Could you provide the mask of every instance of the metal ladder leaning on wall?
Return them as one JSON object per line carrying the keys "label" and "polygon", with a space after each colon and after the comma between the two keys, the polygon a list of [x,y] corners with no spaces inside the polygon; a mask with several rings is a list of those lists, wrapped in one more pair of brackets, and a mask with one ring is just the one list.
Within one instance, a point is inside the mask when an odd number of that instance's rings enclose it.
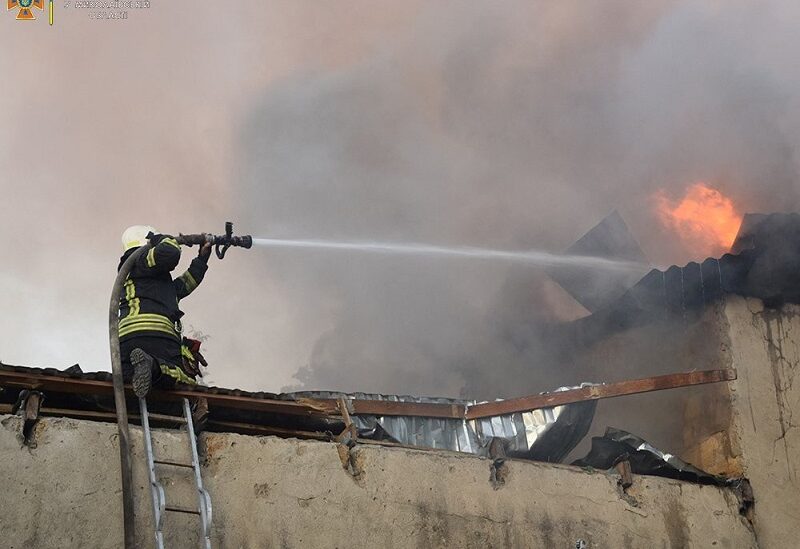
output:
{"label": "metal ladder leaning on wall", "polygon": [[[197,447],[197,441],[194,429],[190,404],[187,398],[183,398],[183,418],[175,417],[175,421],[185,425],[189,440],[192,458],[192,464],[156,459],[154,455],[146,399],[139,398],[142,426],[144,434],[148,469],[152,498],[154,517],[156,545],[157,549],[164,549],[163,532],[163,520],[165,512],[175,512],[199,515],[202,529],[201,533],[202,545],[205,549],[211,549],[210,532],[212,517],[212,510],[211,499],[203,485]],[[156,465],[193,469],[198,499],[198,509],[193,509],[167,505],[164,488],[156,476]]]}

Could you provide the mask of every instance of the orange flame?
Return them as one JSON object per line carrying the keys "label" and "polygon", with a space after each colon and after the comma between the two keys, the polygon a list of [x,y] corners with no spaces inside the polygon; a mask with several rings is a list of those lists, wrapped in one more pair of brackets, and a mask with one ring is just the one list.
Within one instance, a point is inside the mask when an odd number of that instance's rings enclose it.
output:
{"label": "orange flame", "polygon": [[677,232],[688,249],[699,256],[716,254],[728,251],[733,243],[740,227],[742,216],[736,208],[731,199],[725,196],[718,190],[702,182],[691,184],[680,202],[671,201],[662,191],[656,195],[656,210],[661,221],[664,226]]}

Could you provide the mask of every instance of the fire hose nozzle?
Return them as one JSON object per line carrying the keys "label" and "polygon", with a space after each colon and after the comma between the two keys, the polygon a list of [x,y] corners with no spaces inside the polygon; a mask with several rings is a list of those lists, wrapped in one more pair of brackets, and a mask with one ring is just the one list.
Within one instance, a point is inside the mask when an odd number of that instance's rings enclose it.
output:
{"label": "fire hose nozzle", "polygon": [[252,247],[252,236],[248,235],[233,235],[233,222],[225,222],[225,235],[216,235],[203,233],[186,235],[182,234],[175,239],[181,244],[191,246],[196,244],[201,245],[208,243],[215,246],[215,253],[219,259],[223,259],[228,249],[232,246],[248,249]]}
{"label": "fire hose nozzle", "polygon": [[242,236],[235,236],[231,238],[231,246],[241,247],[247,249],[252,248],[252,236],[248,235],[244,235]]}

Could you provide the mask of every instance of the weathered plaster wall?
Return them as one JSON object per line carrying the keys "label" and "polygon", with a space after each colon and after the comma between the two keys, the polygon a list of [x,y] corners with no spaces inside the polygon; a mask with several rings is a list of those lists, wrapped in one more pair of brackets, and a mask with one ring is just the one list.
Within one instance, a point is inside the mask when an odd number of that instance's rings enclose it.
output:
{"label": "weathered plaster wall", "polygon": [[725,306],[725,316],[728,324],[732,364],[738,371],[738,378],[733,384],[732,451],[739,456],[744,474],[751,482],[755,498],[754,521],[760,546],[767,549],[795,546],[800,528],[800,484],[797,479],[800,466],[800,417],[794,418],[793,413],[800,410],[800,384],[793,386],[800,364],[800,306],[788,305],[778,310],[765,310],[760,300],[731,297]]}
{"label": "weathered plaster wall", "polygon": [[[610,547],[757,547],[748,523],[738,514],[738,499],[728,490],[639,476],[625,494],[620,490],[615,477],[568,467],[510,461],[501,472],[502,484],[490,482],[490,461],[469,456],[360,445],[349,453],[350,471],[344,470],[336,444],[209,433],[202,438],[205,480],[214,500],[214,547],[295,547],[481,547],[570,548],[583,538],[589,548]],[[42,419],[35,432],[36,449],[21,447],[17,438],[19,419],[0,415],[0,531],[6,548],[118,548],[122,539],[117,445],[115,425],[64,419]],[[150,547],[149,503],[141,445],[137,443],[134,454],[141,546]],[[166,523],[169,547],[194,547],[194,517],[172,515]],[[156,452],[165,458],[184,459],[188,450],[178,432],[156,431]],[[177,494],[183,505],[191,503],[190,480],[180,471],[166,471],[167,494]],[[133,430],[134,443],[141,441],[141,432]]]}

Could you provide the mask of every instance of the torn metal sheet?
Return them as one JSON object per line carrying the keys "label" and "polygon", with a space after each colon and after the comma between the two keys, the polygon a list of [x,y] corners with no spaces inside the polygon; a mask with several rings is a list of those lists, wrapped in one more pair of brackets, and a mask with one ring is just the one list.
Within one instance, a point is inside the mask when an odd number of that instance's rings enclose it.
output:
{"label": "torn metal sheet", "polygon": [[[570,266],[561,265],[556,267],[548,267],[546,271],[548,275],[567,291],[573,298],[591,312],[595,312],[614,302],[639,281],[643,273],[635,271],[603,271],[600,277],[596,269],[574,265]],[[629,261],[645,265],[649,263],[646,257],[619,213],[614,211],[583,236],[564,253],[568,255],[577,255],[599,257],[615,260]]]}
{"label": "torn metal sheet", "polygon": [[[463,419],[402,416],[352,415],[352,420],[359,432],[359,437],[376,440],[385,440],[406,445],[437,449],[444,449],[484,456],[489,456],[489,446],[493,439],[502,439],[506,455],[552,462],[560,462],[587,433],[594,415],[596,400],[470,420]],[[291,398],[297,398],[363,400],[470,406],[480,403],[473,400],[357,393],[345,393],[321,391],[309,391],[282,395]]]}
{"label": "torn metal sheet", "polygon": [[628,460],[633,473],[638,474],[658,476],[694,482],[702,484],[724,485],[731,484],[733,480],[705,472],[684,461],[672,454],[659,450],[640,437],[619,429],[608,427],[603,437],[593,437],[591,450],[585,457],[572,463],[577,466],[605,470],[611,469],[619,462]]}

